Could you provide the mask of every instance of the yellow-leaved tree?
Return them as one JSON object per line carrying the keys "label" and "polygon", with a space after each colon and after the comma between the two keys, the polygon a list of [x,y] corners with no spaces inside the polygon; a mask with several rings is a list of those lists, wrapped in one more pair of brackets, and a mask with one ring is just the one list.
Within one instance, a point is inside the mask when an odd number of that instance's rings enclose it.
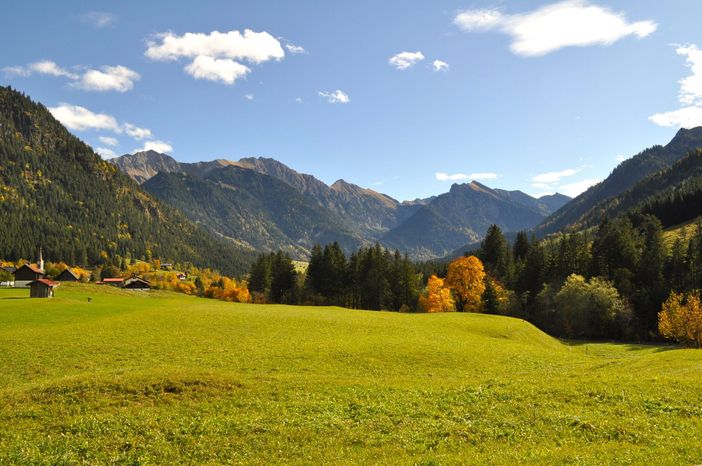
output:
{"label": "yellow-leaved tree", "polygon": [[457,307],[459,311],[468,312],[482,312],[482,296],[485,290],[485,274],[482,262],[476,256],[469,256],[467,257],[460,257],[449,264],[447,276],[445,282],[448,287],[452,290],[457,301]]}
{"label": "yellow-leaved tree", "polygon": [[702,303],[698,292],[685,295],[673,292],[664,303],[658,317],[659,319],[659,331],[664,337],[675,340],[682,343],[702,348]]}
{"label": "yellow-leaved tree", "polygon": [[444,285],[444,280],[435,275],[431,275],[428,281],[426,292],[419,297],[419,303],[421,308],[426,312],[448,312],[455,311],[455,303],[449,288]]}

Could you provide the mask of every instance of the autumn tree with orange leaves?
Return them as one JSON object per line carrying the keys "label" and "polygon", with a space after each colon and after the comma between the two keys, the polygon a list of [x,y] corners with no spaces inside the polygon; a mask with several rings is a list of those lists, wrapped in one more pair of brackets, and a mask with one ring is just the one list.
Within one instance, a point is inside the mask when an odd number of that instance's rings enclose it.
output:
{"label": "autumn tree with orange leaves", "polygon": [[444,280],[435,275],[431,275],[428,281],[426,292],[419,297],[419,302],[420,308],[426,312],[448,312],[455,311],[455,302],[452,296],[451,291],[447,286],[445,286]]}
{"label": "autumn tree with orange leaves", "polygon": [[483,263],[476,256],[460,257],[448,265],[448,271],[445,283],[453,292],[456,299],[457,309],[463,312],[482,312],[482,296],[485,290],[485,274]]}
{"label": "autumn tree with orange leaves", "polygon": [[702,304],[699,292],[695,292],[688,295],[684,295],[679,293],[672,293],[664,303],[659,314],[659,331],[664,337],[675,340],[681,343],[702,348]]}

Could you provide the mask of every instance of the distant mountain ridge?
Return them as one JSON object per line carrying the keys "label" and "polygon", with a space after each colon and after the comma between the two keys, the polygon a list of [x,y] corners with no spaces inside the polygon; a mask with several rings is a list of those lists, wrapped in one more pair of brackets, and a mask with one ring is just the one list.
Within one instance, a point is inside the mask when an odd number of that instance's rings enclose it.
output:
{"label": "distant mountain ridge", "polygon": [[624,193],[646,178],[670,167],[690,152],[702,146],[702,126],[691,129],[681,129],[667,145],[663,146],[657,145],[643,151],[618,165],[607,178],[578,196],[563,206],[547,218],[533,230],[539,236],[569,229],[576,230],[595,224],[602,219],[596,212],[604,202]]}
{"label": "distant mountain ridge", "polygon": [[668,227],[694,219],[702,214],[702,148],[697,148],[680,159],[667,168],[661,170],[643,179],[629,189],[618,195],[606,199],[591,207],[585,215],[581,217],[580,224],[586,227],[595,225],[600,222],[602,218],[612,218],[622,215],[632,213],[653,214],[660,219],[664,227]]}
{"label": "distant mountain ridge", "polygon": [[[495,223],[505,230],[530,228],[570,199],[566,196],[556,195],[536,199],[520,191],[494,190],[477,182],[453,186],[449,192],[432,198],[401,202],[387,195],[340,180],[329,186],[312,175],[300,173],[271,158],[244,158],[238,161],[216,160],[208,162],[180,163],[168,156],[151,151],[122,156],[111,161],[137,181],[144,180],[142,186],[163,201],[168,202],[185,212],[188,216],[225,237],[240,241],[245,246],[264,250],[283,249],[300,258],[305,257],[314,243],[338,241],[348,249],[375,242],[406,252],[416,259],[437,258],[462,245],[480,238],[491,224]],[[295,212],[292,222],[286,212]]]}
{"label": "distant mountain ridge", "polygon": [[492,189],[480,183],[474,181],[466,184],[454,184],[449,192],[436,197],[432,202],[423,206],[412,216],[400,226],[383,237],[383,243],[395,248],[410,252],[415,258],[428,259],[445,256],[465,244],[479,241],[492,224],[497,224],[503,231],[516,231],[528,228],[542,220],[548,211],[548,206],[522,192]]}

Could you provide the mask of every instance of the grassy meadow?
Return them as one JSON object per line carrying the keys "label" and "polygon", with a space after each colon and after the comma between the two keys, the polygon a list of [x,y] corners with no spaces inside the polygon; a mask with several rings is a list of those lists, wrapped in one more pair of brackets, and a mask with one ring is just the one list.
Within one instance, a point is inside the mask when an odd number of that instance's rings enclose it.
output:
{"label": "grassy meadow", "polygon": [[470,314],[403,314],[339,309],[235,304],[165,292],[134,292],[90,285],[61,285],[54,300],[29,300],[27,290],[0,290],[0,464],[89,464],[262,463],[501,464],[523,463],[580,464],[702,464],[702,351],[667,347],[598,343],[563,343],[546,335],[524,321],[502,317]]}

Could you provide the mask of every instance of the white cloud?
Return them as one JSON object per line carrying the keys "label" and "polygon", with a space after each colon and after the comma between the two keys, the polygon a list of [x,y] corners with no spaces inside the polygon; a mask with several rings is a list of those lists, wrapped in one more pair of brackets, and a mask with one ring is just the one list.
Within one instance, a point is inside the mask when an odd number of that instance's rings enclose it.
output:
{"label": "white cloud", "polygon": [[592,186],[600,182],[600,179],[586,179],[580,181],[562,185],[557,188],[557,192],[564,194],[570,197],[575,197],[582,193]]}
{"label": "white cloud", "polygon": [[140,152],[152,150],[161,153],[173,153],[173,147],[168,143],[163,141],[157,140],[151,141],[146,141],[143,147],[134,150],[134,152]]}
{"label": "white cloud", "polygon": [[334,104],[339,103],[345,104],[350,102],[349,96],[344,92],[340,90],[338,90],[331,92],[319,91],[318,94],[327,100],[327,102]]}
{"label": "white cloud", "polygon": [[698,126],[702,126],[702,107],[691,106],[668,112],[655,114],[648,118],[650,121],[659,126],[666,127],[670,127],[693,128]]}
{"label": "white cloud", "polygon": [[27,67],[31,72],[35,72],[40,74],[44,74],[59,77],[67,77],[71,79],[76,79],[79,77],[73,73],[58,66],[55,62],[48,60],[45,60],[37,62],[31,64]]}
{"label": "white cloud", "polygon": [[448,71],[450,67],[449,64],[443,61],[439,60],[434,60],[432,64],[433,70],[437,72],[446,71]]}
{"label": "white cloud", "polygon": [[[125,133],[129,136],[137,140],[153,137],[151,130],[145,128],[141,128],[129,123],[120,124],[115,117],[102,113],[95,113],[84,107],[65,103],[61,103],[56,107],[50,107],[49,110],[56,119],[69,129],[75,131],[98,130],[106,130],[117,134],[121,134]],[[117,139],[110,137],[100,136],[99,139],[104,145],[117,145]]]}
{"label": "white cloud", "polygon": [[249,101],[253,101],[255,99],[255,95],[253,94],[246,94],[245,93],[244,98]]}
{"label": "white cloud", "polygon": [[192,60],[185,68],[186,72],[197,79],[205,79],[213,81],[219,81],[229,85],[250,72],[249,68],[239,62],[244,61],[253,64],[259,64],[272,60],[281,60],[286,56],[279,40],[266,32],[256,32],[246,29],[243,34],[236,30],[225,32],[213,31],[209,34],[201,33],[186,33],[180,36],[169,32],[156,35],[147,44],[146,56],[152,60],[163,61],[177,61],[183,58]]}
{"label": "white cloud", "polygon": [[485,173],[478,173],[464,174],[462,173],[450,174],[439,172],[435,174],[435,178],[440,181],[451,181],[474,180],[493,180],[498,178],[500,176],[498,174],[489,172]]}
{"label": "white cloud", "polygon": [[6,75],[27,77],[35,73],[57,77],[66,77],[70,79],[78,79],[79,75],[63,68],[51,60],[43,60],[31,63],[25,66],[12,66],[4,67],[3,71]]}
{"label": "white cloud", "polygon": [[8,77],[18,76],[23,77],[28,77],[31,73],[29,70],[22,66],[7,66],[2,68],[3,73]]}
{"label": "white cloud", "polygon": [[112,149],[103,147],[96,147],[95,152],[99,154],[103,159],[109,159],[113,158],[117,156],[115,152]]}
{"label": "white cloud", "polygon": [[541,7],[534,11],[524,14],[506,15],[497,10],[467,10],[454,17],[454,24],[465,31],[472,32],[478,31],[497,30],[510,36],[512,40],[510,48],[513,53],[526,57],[542,56],[567,47],[601,45],[606,46],[631,35],[641,38],[649,36],[657,29],[657,24],[651,20],[629,23],[623,13],[615,12],[606,7],[595,5],[583,0],[568,0]]}
{"label": "white cloud", "polygon": [[504,18],[501,12],[497,10],[483,9],[479,9],[475,10],[467,10],[458,14],[454,19],[454,24],[465,31],[483,31],[492,29],[499,26],[504,19]]}
{"label": "white cloud", "polygon": [[152,137],[152,131],[146,128],[141,128],[134,125],[130,123],[126,123],[122,126],[125,133],[131,137],[135,139],[139,140]]}
{"label": "white cloud", "polygon": [[220,81],[228,85],[234,84],[237,79],[245,76],[250,72],[249,68],[231,59],[216,59],[209,56],[197,56],[194,61],[185,67],[185,71],[196,79],[204,79],[212,81]]}
{"label": "white cloud", "polygon": [[215,31],[208,34],[200,33],[189,33],[179,36],[169,32],[155,36],[156,40],[150,40],[145,55],[150,59],[162,61],[171,60],[177,60],[183,57],[192,58],[199,56],[206,56],[218,58],[228,58],[236,60],[243,60],[253,63],[259,64],[273,59],[278,60],[284,58],[284,52],[279,41],[267,32],[256,32],[246,29],[243,34],[236,30],[223,33]]}
{"label": "white cloud", "polygon": [[83,107],[66,103],[62,103],[55,107],[51,107],[48,109],[56,119],[69,129],[78,131],[82,131],[90,129],[105,130],[121,133],[122,129],[115,118],[113,116],[106,114],[95,113]]}
{"label": "white cloud", "polygon": [[558,183],[561,179],[565,177],[569,177],[575,175],[580,170],[572,169],[565,169],[565,170],[553,172],[549,172],[536,175],[532,179],[533,183],[542,184]]}
{"label": "white cloud", "polygon": [[686,65],[691,69],[691,74],[687,77],[679,81],[680,87],[679,102],[684,106],[676,110],[652,115],[649,120],[658,126],[669,127],[677,127],[690,128],[702,125],[702,51],[695,45],[687,45],[683,46],[677,46],[676,53],[686,58]]}
{"label": "white cloud", "polygon": [[303,98],[299,97],[296,97],[295,100],[296,103],[301,103],[303,102]]}
{"label": "white cloud", "polygon": [[88,91],[112,91],[125,92],[132,89],[135,81],[140,79],[140,75],[136,72],[124,66],[119,65],[115,66],[102,66],[100,70],[94,69],[88,69],[82,74],[78,74],[61,67],[53,61],[47,60],[43,60],[24,66],[14,66],[2,68],[6,75],[27,77],[35,73],[57,77],[64,77],[73,81],[69,86]]}
{"label": "white cloud", "polygon": [[101,136],[97,139],[102,143],[109,146],[114,146],[118,145],[118,141],[116,138],[104,136]]}
{"label": "white cloud", "polygon": [[421,51],[413,52],[408,52],[404,51],[393,56],[388,60],[389,64],[399,70],[404,70],[409,68],[413,66],[420,61],[424,60],[424,56]]}
{"label": "white cloud", "polygon": [[552,194],[557,192],[571,197],[575,197],[587,189],[602,180],[596,179],[586,179],[574,182],[562,184],[563,179],[571,177],[575,175],[585,168],[590,168],[590,166],[585,165],[576,169],[571,168],[559,171],[547,172],[533,176],[531,186],[542,191],[540,195]]}
{"label": "white cloud", "polygon": [[290,42],[286,42],[285,47],[290,53],[295,54],[307,54],[308,52],[301,46],[296,45]]}
{"label": "white cloud", "polygon": [[108,27],[113,25],[117,20],[117,16],[114,14],[106,12],[99,12],[93,11],[81,15],[81,21],[84,23],[92,26],[99,29]]}
{"label": "white cloud", "polygon": [[85,72],[78,81],[72,84],[72,86],[78,88],[89,91],[97,91],[101,92],[108,91],[115,91],[123,93],[132,89],[135,81],[140,80],[140,75],[136,72],[124,66],[119,65],[117,66],[104,66],[99,70],[91,69]]}
{"label": "white cloud", "polygon": [[623,155],[620,154],[615,157],[616,161],[621,162],[622,162],[628,158],[627,156]]}

